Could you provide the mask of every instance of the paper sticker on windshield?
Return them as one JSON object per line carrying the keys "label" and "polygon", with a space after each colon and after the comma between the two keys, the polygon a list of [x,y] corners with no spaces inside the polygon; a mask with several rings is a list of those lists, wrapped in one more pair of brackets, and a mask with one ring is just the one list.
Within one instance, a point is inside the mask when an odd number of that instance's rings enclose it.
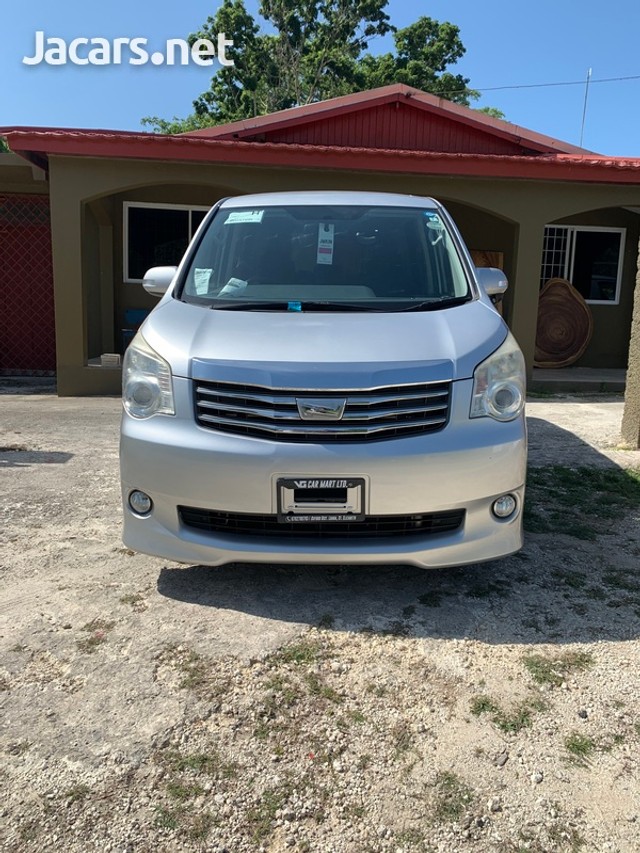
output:
{"label": "paper sticker on windshield", "polygon": [[441,219],[437,213],[432,213],[427,211],[423,213],[426,220],[427,227],[439,231],[444,231],[444,225]]}
{"label": "paper sticker on windshield", "polygon": [[197,295],[207,295],[208,293],[210,277],[212,273],[212,269],[196,268],[194,271],[194,286]]}
{"label": "paper sticker on windshield", "polygon": [[260,223],[264,215],[264,210],[244,210],[242,211],[234,211],[230,212],[224,224]]}
{"label": "paper sticker on windshield", "polygon": [[334,245],[334,225],[325,223],[319,223],[317,254],[317,264],[331,265],[333,263]]}

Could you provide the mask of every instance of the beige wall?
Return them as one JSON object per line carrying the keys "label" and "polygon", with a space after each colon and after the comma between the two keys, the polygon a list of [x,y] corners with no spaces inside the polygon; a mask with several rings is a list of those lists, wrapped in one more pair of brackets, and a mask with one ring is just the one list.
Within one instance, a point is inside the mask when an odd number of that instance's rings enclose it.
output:
{"label": "beige wall", "polygon": [[[58,342],[58,387],[61,394],[119,393],[119,371],[85,367],[99,327],[102,346],[108,339],[106,316],[110,298],[114,299],[112,317],[119,317],[126,307],[146,307],[154,303],[135,287],[122,281],[122,201],[131,200],[207,204],[222,196],[251,192],[302,189],[345,189],[390,191],[434,196],[445,202],[456,218],[471,248],[503,251],[511,284],[506,315],[531,367],[533,358],[543,232],[545,223],[603,208],[640,205],[640,186],[597,185],[348,172],[185,163],[158,163],[144,161],[54,157],[50,157],[51,193]],[[97,240],[85,212],[90,201],[94,218],[98,209],[105,220],[99,224]],[[101,301],[100,321],[84,319],[97,292]],[[83,283],[90,255],[101,270],[97,288],[95,269],[89,283]],[[112,318],[111,335],[118,335]]]}
{"label": "beige wall", "polygon": [[613,209],[609,208],[579,214],[561,219],[556,224],[579,225],[624,228],[626,231],[619,304],[615,305],[590,305],[594,323],[594,332],[589,346],[575,366],[583,366],[607,368],[625,367],[628,356],[633,299],[637,268],[637,261],[640,221],[640,215],[624,209]]}
{"label": "beige wall", "polygon": [[48,194],[49,188],[45,172],[37,167],[29,165],[24,159],[12,153],[0,152],[0,193],[36,193],[42,195]]}

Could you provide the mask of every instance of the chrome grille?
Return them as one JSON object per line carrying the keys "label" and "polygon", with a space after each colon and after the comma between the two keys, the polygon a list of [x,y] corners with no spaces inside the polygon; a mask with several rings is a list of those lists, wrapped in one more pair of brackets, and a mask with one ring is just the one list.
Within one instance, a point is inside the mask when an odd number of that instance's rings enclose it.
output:
{"label": "chrome grille", "polygon": [[[449,417],[450,382],[428,383],[363,389],[329,390],[268,388],[224,382],[194,380],[196,419],[201,428],[285,442],[352,442],[373,441],[434,432],[444,428]],[[297,400],[311,398],[316,401],[341,399],[347,400],[341,420],[301,420]]]}

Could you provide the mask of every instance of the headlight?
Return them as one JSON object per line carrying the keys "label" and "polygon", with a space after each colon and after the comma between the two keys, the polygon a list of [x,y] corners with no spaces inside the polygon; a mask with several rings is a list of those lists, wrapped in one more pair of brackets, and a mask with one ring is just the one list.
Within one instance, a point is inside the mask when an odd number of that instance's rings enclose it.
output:
{"label": "headlight", "polygon": [[135,418],[147,418],[155,414],[175,415],[172,385],[172,378],[169,364],[150,347],[139,332],[126,351],[123,364],[123,404],[126,411]]}
{"label": "headlight", "polygon": [[519,416],[523,409],[525,397],[525,365],[524,358],[513,336],[510,332],[501,347],[475,369],[470,418],[489,416],[499,421],[509,421]]}

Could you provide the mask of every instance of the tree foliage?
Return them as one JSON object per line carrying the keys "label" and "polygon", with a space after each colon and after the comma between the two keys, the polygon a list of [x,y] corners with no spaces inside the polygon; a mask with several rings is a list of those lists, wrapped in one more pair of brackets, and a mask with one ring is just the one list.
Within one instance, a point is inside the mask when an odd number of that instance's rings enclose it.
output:
{"label": "tree foliage", "polygon": [[[404,29],[395,29],[386,11],[387,0],[260,0],[259,22],[247,11],[243,0],[223,0],[222,5],[189,40],[208,39],[215,43],[219,32],[234,41],[226,56],[234,60],[234,66],[221,66],[212,79],[210,88],[193,102],[194,112],[186,119],[167,120],[154,117],[144,118],[142,123],[162,133],[176,133],[265,114],[295,106],[395,83],[403,83],[467,106],[479,94],[468,87],[469,79],[446,70],[461,58],[465,51],[457,25],[423,16]],[[369,52],[370,42],[389,33],[393,35],[395,50],[377,56]]]}

